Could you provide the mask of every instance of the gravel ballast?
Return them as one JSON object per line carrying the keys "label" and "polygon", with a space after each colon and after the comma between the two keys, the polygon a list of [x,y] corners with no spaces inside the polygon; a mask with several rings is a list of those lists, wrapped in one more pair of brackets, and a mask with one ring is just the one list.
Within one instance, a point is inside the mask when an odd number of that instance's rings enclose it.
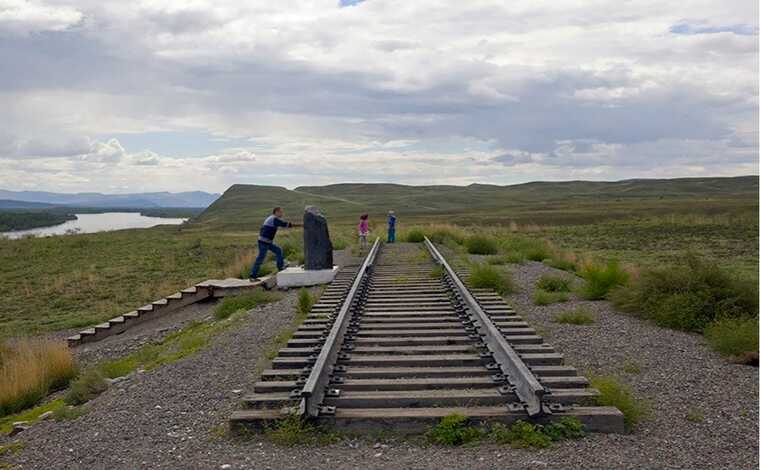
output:
{"label": "gravel ballast", "polygon": [[[23,468],[106,468],[110,469],[165,468],[285,469],[290,468],[445,468],[449,469],[570,468],[624,469],[644,468],[681,469],[701,468],[754,469],[758,467],[757,368],[728,363],[707,348],[701,336],[661,328],[615,311],[608,302],[571,301],[542,307],[532,305],[531,294],[537,278],[546,273],[569,275],[535,262],[509,266],[521,291],[507,299],[566,359],[567,364],[575,366],[584,374],[617,375],[651,405],[650,417],[627,435],[593,435],[581,440],[563,442],[542,450],[514,449],[487,444],[470,448],[450,448],[422,445],[416,441],[390,438],[344,440],[328,446],[280,448],[258,434],[242,440],[221,433],[231,412],[238,407],[241,395],[251,390],[258,371],[267,366],[266,355],[275,336],[288,327],[295,315],[297,292],[287,292],[282,301],[252,309],[245,324],[214,337],[211,346],[190,357],[119,382],[89,404],[90,411],[79,419],[65,422],[43,421],[13,439],[0,438],[0,445],[17,441],[25,446],[14,457],[1,457]],[[577,326],[552,322],[555,314],[582,305],[589,307],[596,319],[593,325]],[[624,364],[638,365],[639,373],[624,373]],[[111,357],[113,346],[101,355],[91,350],[92,357]],[[701,421],[689,421],[687,415],[704,417]]]}

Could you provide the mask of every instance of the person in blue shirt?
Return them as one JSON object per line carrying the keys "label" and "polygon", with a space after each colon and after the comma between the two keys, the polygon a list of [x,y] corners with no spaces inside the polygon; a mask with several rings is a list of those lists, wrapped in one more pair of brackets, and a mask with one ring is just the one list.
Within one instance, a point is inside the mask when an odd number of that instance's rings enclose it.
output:
{"label": "person in blue shirt", "polygon": [[390,210],[388,214],[388,228],[387,243],[395,243],[395,235],[396,217],[394,211]]}
{"label": "person in blue shirt", "polygon": [[275,254],[277,267],[278,271],[284,270],[285,264],[282,249],[273,242],[279,227],[287,228],[299,226],[283,220],[283,211],[281,207],[275,207],[271,215],[267,217],[261,227],[258,239],[258,255],[252,267],[250,277],[254,280],[258,279],[258,272],[265,259],[267,252],[271,251]]}

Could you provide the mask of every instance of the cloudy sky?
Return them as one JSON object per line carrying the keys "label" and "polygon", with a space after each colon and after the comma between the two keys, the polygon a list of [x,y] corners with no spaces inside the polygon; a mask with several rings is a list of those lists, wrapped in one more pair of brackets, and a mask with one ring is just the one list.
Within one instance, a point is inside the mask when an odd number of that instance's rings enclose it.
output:
{"label": "cloudy sky", "polygon": [[287,186],[354,181],[423,184],[515,183],[536,180],[597,179],[756,174],[758,162],[758,4],[756,0],[551,0],[473,0],[463,1],[413,0],[216,1],[0,0],[0,188],[22,190],[132,192],[150,190],[223,190],[233,183],[273,184]]}

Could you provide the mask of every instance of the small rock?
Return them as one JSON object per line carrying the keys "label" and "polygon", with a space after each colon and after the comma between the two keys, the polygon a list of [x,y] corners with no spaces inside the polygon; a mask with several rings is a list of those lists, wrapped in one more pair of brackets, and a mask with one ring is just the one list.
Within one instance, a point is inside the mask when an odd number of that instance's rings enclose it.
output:
{"label": "small rock", "polygon": [[17,422],[12,423],[12,429],[8,434],[9,437],[14,436],[30,428],[31,426],[25,421],[21,421]]}
{"label": "small rock", "polygon": [[373,445],[373,449],[379,449],[381,446],[382,445],[378,442]]}
{"label": "small rock", "polygon": [[232,467],[231,464],[222,464],[220,468],[223,469],[228,469]]}
{"label": "small rock", "polygon": [[242,392],[242,389],[235,389],[231,391],[233,394],[238,394]]}
{"label": "small rock", "polygon": [[380,457],[383,455],[380,451],[378,454],[377,452],[374,456],[375,458]]}
{"label": "small rock", "polygon": [[546,462],[534,460],[535,461],[531,461],[530,464],[539,467],[547,467],[547,463]]}

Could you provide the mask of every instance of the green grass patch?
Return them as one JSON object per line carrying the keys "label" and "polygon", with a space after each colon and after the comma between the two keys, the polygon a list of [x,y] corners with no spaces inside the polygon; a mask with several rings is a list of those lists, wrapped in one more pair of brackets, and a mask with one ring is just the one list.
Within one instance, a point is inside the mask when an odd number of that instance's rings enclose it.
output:
{"label": "green grass patch", "polygon": [[454,414],[442,418],[441,421],[427,432],[426,436],[431,443],[450,446],[457,446],[473,442],[481,438],[483,434],[483,430],[479,427],[471,426],[467,417]]}
{"label": "green grass patch", "polygon": [[443,275],[444,270],[443,266],[439,265],[437,265],[431,270],[430,275],[430,277],[434,279],[438,279],[442,277]]}
{"label": "green grass patch", "polygon": [[298,309],[300,313],[305,315],[309,313],[311,309],[315,302],[314,298],[306,288],[302,288],[299,290],[298,301]]}
{"label": "green grass patch", "polygon": [[565,302],[569,300],[569,294],[566,292],[552,292],[546,291],[542,289],[537,289],[533,291],[532,299],[535,305],[543,306],[555,303],[560,303]]}
{"label": "green grass patch", "polygon": [[564,417],[557,421],[544,425],[535,424],[519,420],[510,426],[495,424],[491,430],[491,437],[496,443],[509,445],[516,448],[547,448],[554,442],[569,439],[578,439],[585,436],[583,424],[575,417]]}
{"label": "green grass patch", "polygon": [[586,325],[593,324],[595,320],[594,316],[586,308],[578,307],[576,309],[558,314],[553,321],[564,324],[581,325]]}
{"label": "green grass patch", "polygon": [[467,283],[473,288],[492,289],[502,295],[513,293],[517,290],[510,273],[487,264],[473,264],[471,268],[470,276]]}
{"label": "green grass patch", "polygon": [[148,371],[160,366],[174,362],[200,351],[210,343],[211,338],[245,319],[245,310],[239,309],[226,319],[209,322],[192,322],[182,329],[167,336],[157,343],[145,345],[136,351],[124,357],[104,362],[98,365],[97,370],[104,376],[108,378],[114,378],[126,375],[140,368]]}
{"label": "green grass patch", "polygon": [[533,237],[517,234],[498,234],[501,251],[516,260],[521,260],[542,261],[550,257],[550,248],[546,241]]}
{"label": "green grass patch", "polygon": [[757,353],[758,349],[758,318],[722,318],[707,325],[704,332],[705,338],[712,349],[723,355],[740,359],[747,353]]}
{"label": "green grass patch", "polygon": [[290,447],[302,445],[326,445],[334,443],[339,440],[338,434],[325,431],[303,420],[298,415],[290,415],[277,421],[264,429],[264,434],[265,438],[277,445],[281,446]]}
{"label": "green grass patch", "polygon": [[686,420],[695,423],[700,423],[704,421],[704,415],[698,410],[694,409],[690,409],[685,416]]}
{"label": "green grass patch", "polygon": [[638,374],[641,372],[641,368],[638,364],[634,362],[629,360],[624,363],[622,368],[623,372],[627,373],[628,374]]}
{"label": "green grass patch", "polygon": [[89,408],[85,406],[62,406],[54,410],[52,418],[58,421],[69,421],[77,419],[82,416],[86,414],[89,410]]}
{"label": "green grass patch", "polygon": [[57,399],[47,403],[37,406],[16,414],[5,416],[0,419],[0,433],[8,434],[12,429],[14,422],[24,421],[32,423],[38,420],[39,416],[49,411],[54,411],[66,405],[63,399]]}
{"label": "green grass patch", "polygon": [[544,275],[537,281],[536,288],[544,290],[550,292],[570,292],[571,288],[571,280],[558,276],[548,275]]}
{"label": "green grass patch", "polygon": [[555,251],[549,259],[544,259],[543,263],[554,268],[570,272],[576,272],[578,269],[578,265],[577,258],[572,254],[561,252]]}
{"label": "green grass patch", "polygon": [[598,300],[605,299],[613,288],[625,285],[629,278],[628,273],[622,269],[618,262],[614,261],[610,261],[604,266],[593,264],[588,264],[581,270],[580,274],[586,281],[580,289],[581,296],[588,300]]}
{"label": "green grass patch", "polygon": [[578,439],[585,436],[584,425],[575,417],[563,417],[558,420],[545,425],[535,424],[520,420],[508,425],[498,423],[493,425],[489,428],[473,425],[467,417],[454,414],[445,417],[435,426],[429,429],[425,436],[431,443],[448,446],[458,446],[478,443],[482,441],[488,441],[502,445],[509,445],[516,448],[547,448],[554,442],[569,439]]}
{"label": "green grass patch", "polygon": [[[24,444],[20,442],[11,442],[7,444],[0,445],[0,457],[14,455],[24,448]],[[0,468],[2,468],[2,462],[0,462]]]}
{"label": "green grass patch", "polygon": [[109,388],[108,383],[100,371],[94,368],[87,370],[71,383],[69,388],[64,396],[65,403],[69,405],[81,405],[95,398]]}
{"label": "green grass patch", "polygon": [[254,289],[251,292],[234,296],[226,297],[214,308],[214,317],[218,320],[227,318],[234,313],[240,310],[247,311],[260,305],[273,302],[282,299],[278,294],[266,291],[262,289]]}
{"label": "green grass patch", "polygon": [[492,255],[498,253],[498,247],[496,241],[489,237],[481,235],[474,235],[465,240],[465,245],[468,253],[482,255]]}
{"label": "green grass patch", "polygon": [[425,237],[425,233],[420,229],[415,228],[408,231],[405,236],[405,241],[412,243],[419,243],[423,242]]}
{"label": "green grass patch", "polygon": [[619,409],[623,413],[626,429],[631,430],[648,415],[648,405],[643,401],[635,397],[630,387],[613,377],[607,376],[599,376],[595,377],[591,377],[591,387],[598,389],[600,394],[595,400],[598,405],[603,406],[613,406]]}
{"label": "green grass patch", "polygon": [[653,321],[660,326],[689,331],[701,332],[713,321],[725,318],[757,317],[758,307],[758,287],[756,283],[746,280],[739,280],[715,264],[694,254],[688,254],[681,264],[644,269],[636,279],[624,288],[615,289],[610,297],[617,307],[624,311],[631,312]]}

